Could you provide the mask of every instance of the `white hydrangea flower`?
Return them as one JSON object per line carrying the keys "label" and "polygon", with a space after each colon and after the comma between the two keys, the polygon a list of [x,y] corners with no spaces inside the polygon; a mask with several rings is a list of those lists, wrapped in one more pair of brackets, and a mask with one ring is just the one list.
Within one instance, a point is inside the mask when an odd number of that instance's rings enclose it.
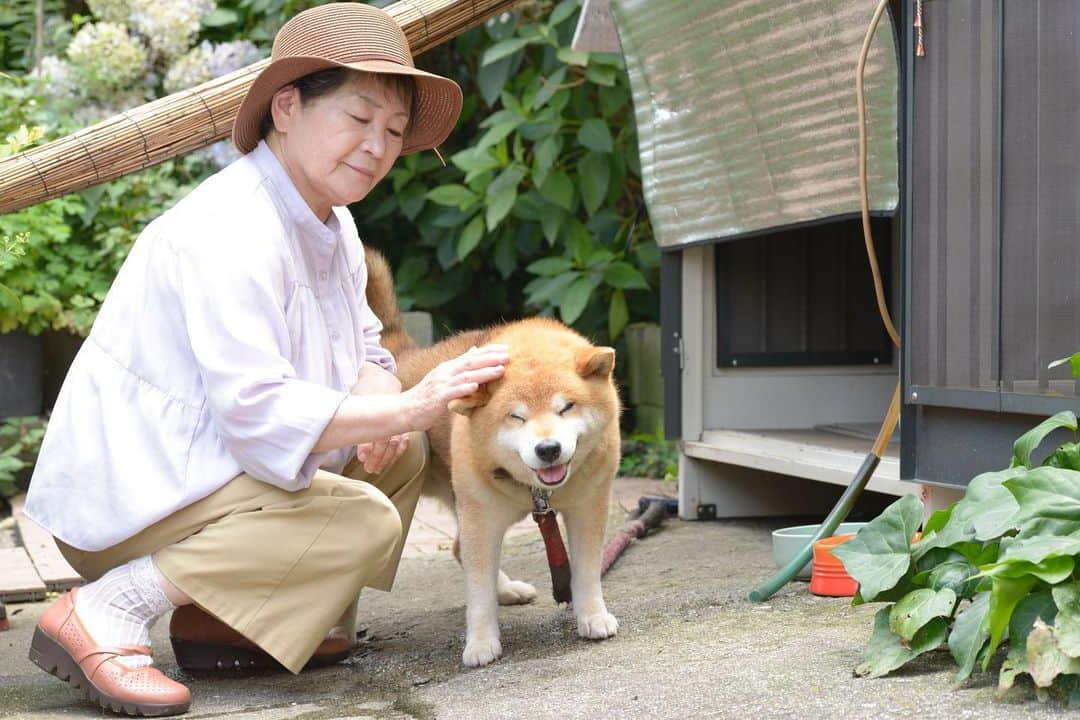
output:
{"label": "white hydrangea flower", "polygon": [[91,95],[107,94],[115,89],[130,86],[145,73],[147,61],[146,51],[140,42],[129,35],[125,26],[107,22],[98,22],[85,25],[80,29],[67,48],[67,56],[84,80]]}
{"label": "white hydrangea flower", "polygon": [[87,4],[94,18],[99,21],[109,22],[119,24],[127,24],[131,10],[129,0],[87,0]]}
{"label": "white hydrangea flower", "polygon": [[71,64],[64,60],[55,56],[50,55],[42,58],[40,64],[30,75],[39,82],[43,92],[51,98],[61,100],[71,99],[77,95],[80,84],[75,71]]}
{"label": "white hydrangea flower", "polygon": [[131,4],[130,20],[133,28],[146,39],[154,53],[167,59],[177,57],[189,49],[200,29],[202,16],[217,6],[215,0],[171,0],[165,3],[158,0],[130,0]]}
{"label": "white hydrangea flower", "polygon": [[258,48],[249,41],[236,41],[217,44],[204,41],[174,61],[165,75],[164,84],[165,90],[170,93],[185,89],[224,75],[246,66],[258,60],[261,54]]}

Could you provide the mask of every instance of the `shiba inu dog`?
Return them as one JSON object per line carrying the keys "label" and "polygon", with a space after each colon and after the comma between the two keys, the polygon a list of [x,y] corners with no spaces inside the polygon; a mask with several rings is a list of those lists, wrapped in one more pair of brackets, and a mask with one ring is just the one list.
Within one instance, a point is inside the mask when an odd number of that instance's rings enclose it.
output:
{"label": "shiba inu dog", "polygon": [[562,323],[546,318],[534,318],[455,335],[429,348],[417,348],[403,330],[393,290],[392,275],[383,258],[369,248],[367,255],[369,305],[384,324],[383,343],[396,357],[403,387],[411,387],[435,366],[474,347],[496,342],[509,347],[510,362],[503,377],[480,388],[479,392],[451,403],[449,414],[428,432],[432,452],[424,492],[444,499],[455,511],[460,529],[454,552],[465,572],[467,630],[462,662],[469,666],[483,666],[502,655],[496,606],[531,602],[537,595],[534,586],[510,579],[500,568],[501,547],[506,529],[533,510],[533,488],[549,496],[548,504],[562,514],[568,534],[574,610],[579,636],[598,640],[616,635],[618,622],[606,607],[601,590],[601,560],[611,492],[620,457],[619,416],[621,409],[612,374],[616,355],[612,348],[595,346]]}

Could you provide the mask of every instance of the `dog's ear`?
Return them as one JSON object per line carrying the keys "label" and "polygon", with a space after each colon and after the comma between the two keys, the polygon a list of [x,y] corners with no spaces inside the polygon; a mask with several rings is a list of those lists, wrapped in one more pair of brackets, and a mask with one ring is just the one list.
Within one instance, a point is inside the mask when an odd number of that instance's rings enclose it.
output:
{"label": "dog's ear", "polygon": [[467,417],[471,415],[476,408],[486,405],[490,398],[490,392],[486,385],[481,385],[477,391],[467,396],[450,401],[448,405],[449,410]]}
{"label": "dog's ear", "polygon": [[575,357],[576,370],[580,376],[587,378],[593,376],[610,377],[615,363],[615,350],[610,347],[588,347],[578,351]]}

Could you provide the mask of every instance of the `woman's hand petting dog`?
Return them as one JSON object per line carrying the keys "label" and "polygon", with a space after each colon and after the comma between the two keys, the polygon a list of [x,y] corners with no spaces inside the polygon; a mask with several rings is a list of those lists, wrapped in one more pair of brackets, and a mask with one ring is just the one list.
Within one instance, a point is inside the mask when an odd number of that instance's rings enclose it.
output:
{"label": "woman's hand petting dog", "polygon": [[427,373],[416,385],[402,394],[410,426],[420,430],[428,430],[446,411],[450,401],[475,393],[483,384],[501,378],[509,361],[508,348],[504,345],[491,344],[478,348],[471,348],[459,356],[440,364]]}

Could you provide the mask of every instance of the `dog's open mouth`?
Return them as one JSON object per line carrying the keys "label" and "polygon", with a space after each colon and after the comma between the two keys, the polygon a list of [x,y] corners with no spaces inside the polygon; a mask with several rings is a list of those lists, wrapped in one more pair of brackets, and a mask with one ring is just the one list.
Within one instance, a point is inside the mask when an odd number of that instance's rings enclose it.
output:
{"label": "dog's open mouth", "polygon": [[568,470],[568,464],[560,464],[542,468],[534,471],[542,484],[551,486],[559,484],[566,478]]}

